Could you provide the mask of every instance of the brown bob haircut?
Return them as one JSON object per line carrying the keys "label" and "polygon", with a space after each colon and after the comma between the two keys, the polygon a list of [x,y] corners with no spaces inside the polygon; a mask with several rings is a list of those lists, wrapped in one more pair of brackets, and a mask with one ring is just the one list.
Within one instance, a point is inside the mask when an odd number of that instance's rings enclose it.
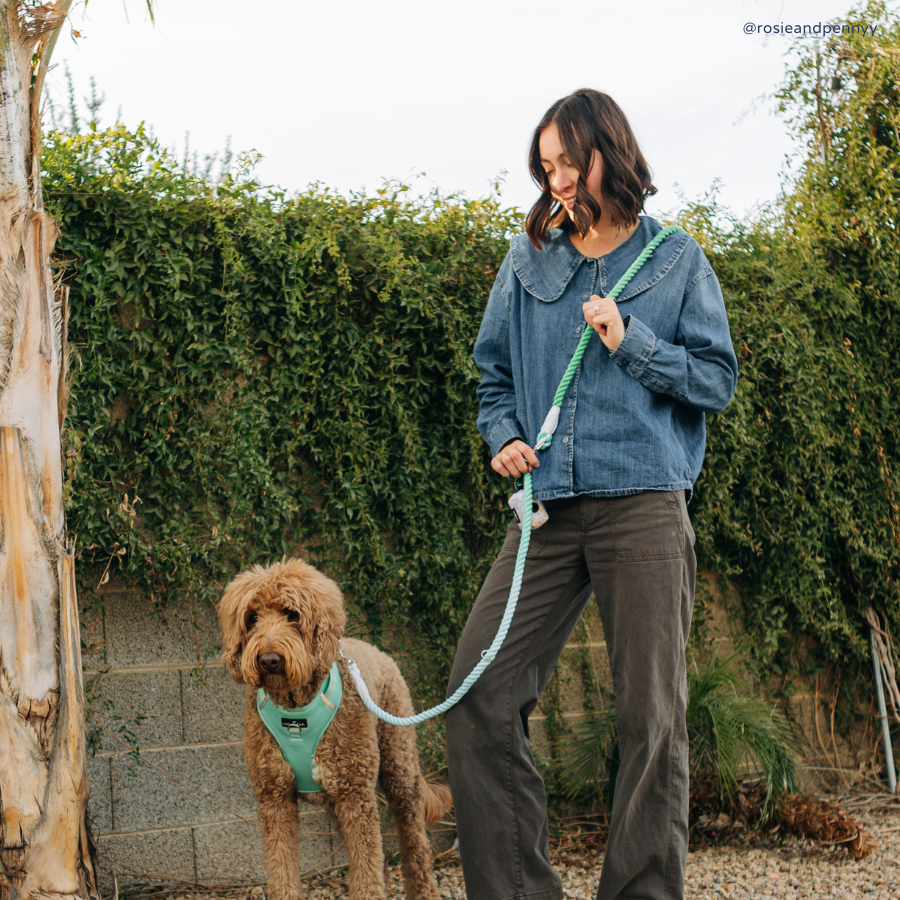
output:
{"label": "brown bob haircut", "polygon": [[[527,215],[526,231],[533,245],[540,250],[551,228],[558,227],[568,232],[577,229],[582,238],[603,214],[611,225],[626,228],[634,225],[647,197],[658,191],[651,181],[650,170],[639,148],[633,132],[623,111],[609,95],[589,88],[583,88],[555,102],[547,111],[534,131],[529,156],[530,174],[543,193]],[[550,124],[556,124],[564,151],[580,175],[576,188],[575,223],[571,221],[564,206],[553,198],[548,178],[542,166],[539,144],[541,134]],[[603,210],[585,187],[593,149],[601,154],[603,163],[601,193],[606,203]]]}

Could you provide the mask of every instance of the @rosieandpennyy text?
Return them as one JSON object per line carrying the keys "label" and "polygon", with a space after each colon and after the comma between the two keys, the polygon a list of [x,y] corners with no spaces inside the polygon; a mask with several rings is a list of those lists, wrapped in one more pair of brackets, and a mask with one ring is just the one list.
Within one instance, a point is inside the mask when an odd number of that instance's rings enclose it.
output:
{"label": "@rosieandpennyy text", "polygon": [[814,25],[786,24],[782,22],[775,24],[763,24],[748,22],[742,27],[745,34],[790,34],[797,35],[810,34],[821,36],[840,34],[858,34],[874,36],[878,25],[849,24],[845,23],[825,24],[820,22]]}

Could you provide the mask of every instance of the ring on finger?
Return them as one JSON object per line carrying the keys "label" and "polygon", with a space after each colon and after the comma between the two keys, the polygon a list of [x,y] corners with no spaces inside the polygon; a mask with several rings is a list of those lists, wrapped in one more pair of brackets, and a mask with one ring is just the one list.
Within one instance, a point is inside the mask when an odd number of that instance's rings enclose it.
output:
{"label": "ring on finger", "polygon": [[601,310],[599,306],[595,306],[593,309],[593,313],[596,315],[600,315]]}

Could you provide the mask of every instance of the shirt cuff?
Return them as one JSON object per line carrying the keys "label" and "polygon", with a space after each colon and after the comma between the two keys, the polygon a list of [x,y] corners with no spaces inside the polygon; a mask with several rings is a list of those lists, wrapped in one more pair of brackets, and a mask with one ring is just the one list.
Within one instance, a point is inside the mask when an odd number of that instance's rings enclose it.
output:
{"label": "shirt cuff", "polygon": [[630,314],[624,320],[626,328],[625,335],[619,346],[609,356],[633,376],[639,375],[641,371],[650,359],[656,342],[656,336],[652,330],[640,320]]}
{"label": "shirt cuff", "polygon": [[517,438],[524,440],[522,436],[522,429],[518,422],[514,420],[503,420],[495,426],[490,435],[490,439],[489,443],[493,457],[497,456],[504,445],[510,441]]}

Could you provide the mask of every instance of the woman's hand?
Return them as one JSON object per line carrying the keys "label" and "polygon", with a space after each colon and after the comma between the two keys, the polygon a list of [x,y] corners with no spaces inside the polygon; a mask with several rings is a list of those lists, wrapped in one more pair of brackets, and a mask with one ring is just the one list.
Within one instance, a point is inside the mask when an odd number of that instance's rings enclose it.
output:
{"label": "woman's hand", "polygon": [[531,471],[533,467],[539,467],[539,463],[533,450],[523,441],[518,439],[506,445],[501,449],[497,456],[491,460],[491,466],[498,474],[517,478]]}
{"label": "woman's hand", "polygon": [[625,328],[615,300],[611,298],[602,298],[593,294],[589,301],[583,304],[583,311],[587,324],[597,332],[605,345],[611,352],[617,349],[624,338]]}

